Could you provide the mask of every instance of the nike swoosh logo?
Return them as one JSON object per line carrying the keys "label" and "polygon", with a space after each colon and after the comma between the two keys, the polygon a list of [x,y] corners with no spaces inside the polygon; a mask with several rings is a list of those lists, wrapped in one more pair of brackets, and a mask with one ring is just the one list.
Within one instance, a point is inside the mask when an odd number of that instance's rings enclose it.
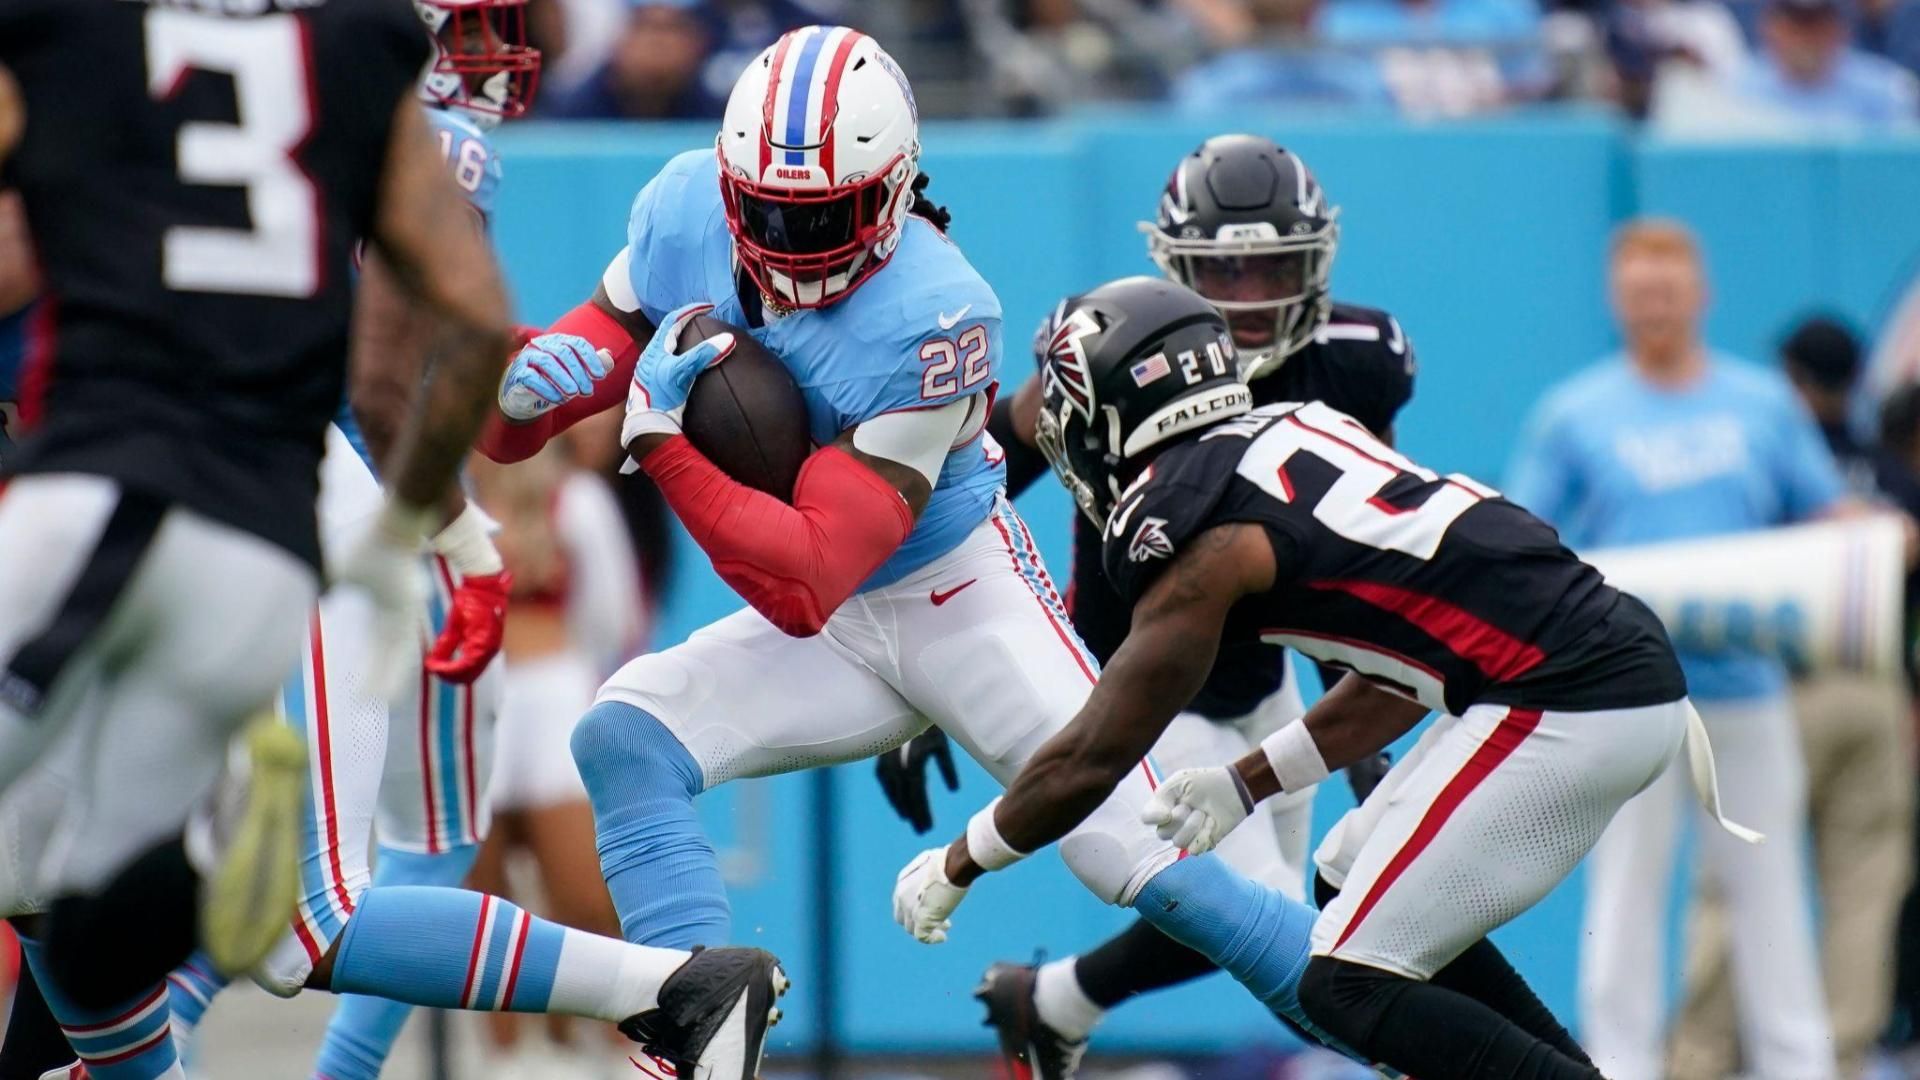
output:
{"label": "nike swoosh logo", "polygon": [[949,330],[959,322],[970,310],[972,305],[968,303],[951,315],[941,314],[937,315],[937,321],[941,330]]}
{"label": "nike swoosh logo", "polygon": [[1144,498],[1138,498],[1129,503],[1119,512],[1110,518],[1110,536],[1117,538],[1125,534],[1126,528],[1133,514],[1144,502]]}
{"label": "nike swoosh logo", "polygon": [[959,593],[977,582],[978,578],[967,581],[946,591],[934,590],[930,592],[930,600],[935,607],[943,605]]}

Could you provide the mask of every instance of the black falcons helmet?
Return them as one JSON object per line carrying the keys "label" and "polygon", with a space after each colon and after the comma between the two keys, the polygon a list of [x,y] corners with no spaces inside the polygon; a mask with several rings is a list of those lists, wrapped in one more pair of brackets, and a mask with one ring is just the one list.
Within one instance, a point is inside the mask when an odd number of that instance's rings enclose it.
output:
{"label": "black falcons helmet", "polygon": [[1328,283],[1338,241],[1337,212],[1302,159],[1261,136],[1237,134],[1212,137],[1180,161],[1169,180],[1154,222],[1141,222],[1151,256],[1167,276],[1193,289],[1226,314],[1245,361],[1248,379],[1261,376],[1312,340],[1330,313]]}
{"label": "black falcons helmet", "polygon": [[1084,513],[1101,527],[1120,496],[1125,463],[1183,434],[1250,410],[1252,393],[1240,379],[1235,348],[1223,314],[1191,290],[1160,278],[1134,275],[1063,301],[1054,314],[1041,365],[1042,404],[1035,441]]}

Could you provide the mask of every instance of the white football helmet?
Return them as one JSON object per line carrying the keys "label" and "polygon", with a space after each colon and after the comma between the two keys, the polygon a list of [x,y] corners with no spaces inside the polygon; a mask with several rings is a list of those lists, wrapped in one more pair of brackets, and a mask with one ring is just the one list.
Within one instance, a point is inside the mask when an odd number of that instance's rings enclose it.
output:
{"label": "white football helmet", "polygon": [[911,88],[897,64],[870,36],[844,26],[810,26],[788,32],[750,64],[731,92],[717,144],[722,192],[737,259],[763,292],[779,306],[818,309],[843,298],[885,264],[898,244],[918,169],[917,112]]}
{"label": "white football helmet", "polygon": [[434,53],[419,85],[419,95],[433,106],[458,110],[485,129],[525,113],[534,99],[542,60],[540,51],[527,44],[525,10],[528,0],[412,0],[434,43]]}

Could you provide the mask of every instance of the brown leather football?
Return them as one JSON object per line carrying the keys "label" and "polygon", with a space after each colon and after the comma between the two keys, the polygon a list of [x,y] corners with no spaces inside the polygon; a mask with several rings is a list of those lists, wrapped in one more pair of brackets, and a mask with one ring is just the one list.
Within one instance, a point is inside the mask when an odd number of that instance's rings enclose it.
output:
{"label": "brown leather football", "polygon": [[676,346],[682,350],[718,333],[731,331],[736,337],[731,355],[695,380],[682,417],[682,429],[695,448],[735,480],[790,503],[798,471],[812,451],[804,399],[790,371],[781,360],[743,329],[703,313],[688,321]]}

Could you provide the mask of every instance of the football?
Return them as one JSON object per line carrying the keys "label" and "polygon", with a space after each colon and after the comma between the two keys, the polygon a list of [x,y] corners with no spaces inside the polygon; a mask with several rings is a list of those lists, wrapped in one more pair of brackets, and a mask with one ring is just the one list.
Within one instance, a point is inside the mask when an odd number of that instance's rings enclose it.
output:
{"label": "football", "polygon": [[689,320],[676,347],[683,350],[720,332],[733,332],[737,341],[731,354],[721,363],[701,374],[692,387],[682,419],[682,429],[695,448],[737,481],[790,503],[798,472],[812,449],[803,397],[786,365],[742,328],[704,314]]}

